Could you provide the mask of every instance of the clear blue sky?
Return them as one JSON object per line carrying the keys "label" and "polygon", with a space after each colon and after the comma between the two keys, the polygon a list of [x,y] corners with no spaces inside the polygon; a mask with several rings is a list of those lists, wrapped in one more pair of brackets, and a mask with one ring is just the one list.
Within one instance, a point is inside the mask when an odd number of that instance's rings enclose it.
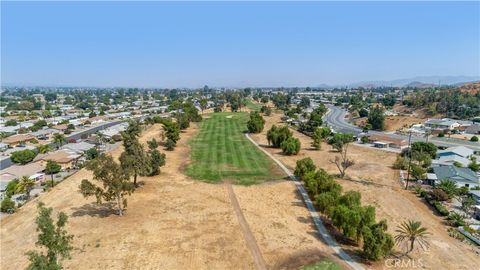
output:
{"label": "clear blue sky", "polygon": [[183,2],[173,3],[151,2],[79,2],[75,3],[57,2],[38,3],[2,1],[1,26],[1,78],[3,84],[32,85],[174,87],[228,86],[314,86],[322,83],[337,84],[373,80],[387,80],[429,75],[480,75],[480,2],[451,3],[443,2],[339,2],[335,3],[321,2],[289,3],[285,2],[201,3]]}

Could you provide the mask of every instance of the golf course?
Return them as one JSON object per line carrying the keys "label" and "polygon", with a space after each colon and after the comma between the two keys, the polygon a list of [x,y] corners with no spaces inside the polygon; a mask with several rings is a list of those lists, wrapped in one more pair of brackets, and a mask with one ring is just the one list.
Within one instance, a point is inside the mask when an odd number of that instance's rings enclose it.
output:
{"label": "golf course", "polygon": [[201,180],[214,183],[224,180],[229,180],[236,184],[248,185],[262,182],[270,180],[277,180],[282,178],[282,176],[271,160],[260,151],[246,138],[244,134],[249,116],[248,113],[231,113],[224,112],[210,114],[209,118],[205,118],[200,124],[200,131],[198,135],[190,140],[191,152],[191,162],[186,170],[187,175],[195,179]]}

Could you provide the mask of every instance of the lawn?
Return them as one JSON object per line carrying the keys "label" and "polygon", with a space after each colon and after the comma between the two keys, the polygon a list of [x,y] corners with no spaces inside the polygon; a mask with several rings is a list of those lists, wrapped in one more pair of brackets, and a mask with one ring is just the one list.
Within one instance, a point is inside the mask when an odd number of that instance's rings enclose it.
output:
{"label": "lawn", "polygon": [[210,114],[210,118],[206,118],[201,122],[199,134],[189,142],[191,149],[191,164],[187,167],[186,172],[190,177],[197,179],[215,183],[224,180],[231,180],[235,183],[239,184],[248,185],[270,180],[277,180],[283,177],[279,173],[278,169],[268,157],[258,149],[245,137],[244,133],[248,119],[248,113],[228,113],[227,112]]}
{"label": "lawn", "polygon": [[247,99],[246,102],[246,106],[251,110],[256,111],[260,111],[260,110],[262,106],[262,104],[255,102],[250,99]]}

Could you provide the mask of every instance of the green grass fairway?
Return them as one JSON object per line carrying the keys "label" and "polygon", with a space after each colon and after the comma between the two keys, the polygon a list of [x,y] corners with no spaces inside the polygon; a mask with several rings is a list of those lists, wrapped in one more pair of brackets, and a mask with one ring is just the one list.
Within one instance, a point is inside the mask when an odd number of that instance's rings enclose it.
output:
{"label": "green grass fairway", "polygon": [[301,270],[342,270],[342,268],[337,264],[333,262],[326,260],[324,260],[313,264],[302,267]]}
{"label": "green grass fairway", "polygon": [[247,99],[246,104],[247,108],[251,109],[249,110],[259,111],[260,111],[260,110],[262,106],[262,104],[255,102],[250,99]]}
{"label": "green grass fairway", "polygon": [[277,169],[271,160],[247,139],[244,134],[249,116],[248,113],[229,113],[223,112],[210,114],[210,117],[203,120],[200,125],[201,129],[198,135],[189,142],[191,146],[191,159],[192,163],[186,168],[186,173],[193,178],[209,182],[218,182],[224,180],[232,180],[234,183],[246,185],[253,184],[269,180],[278,180],[283,176],[271,171]]}

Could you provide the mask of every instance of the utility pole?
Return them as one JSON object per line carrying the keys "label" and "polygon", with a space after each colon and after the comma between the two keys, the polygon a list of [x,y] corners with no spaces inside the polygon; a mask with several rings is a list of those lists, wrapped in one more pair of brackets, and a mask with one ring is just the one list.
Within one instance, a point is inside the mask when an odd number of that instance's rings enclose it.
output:
{"label": "utility pole", "polygon": [[412,133],[410,130],[409,134],[408,147],[409,160],[407,173],[406,184],[405,188],[407,191],[408,187],[409,179],[410,175],[411,163],[411,152],[412,154],[411,145],[411,139]]}

